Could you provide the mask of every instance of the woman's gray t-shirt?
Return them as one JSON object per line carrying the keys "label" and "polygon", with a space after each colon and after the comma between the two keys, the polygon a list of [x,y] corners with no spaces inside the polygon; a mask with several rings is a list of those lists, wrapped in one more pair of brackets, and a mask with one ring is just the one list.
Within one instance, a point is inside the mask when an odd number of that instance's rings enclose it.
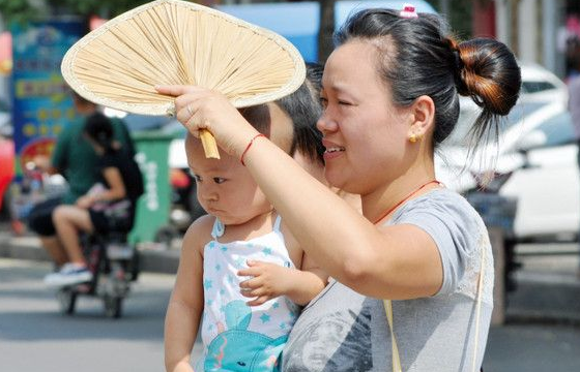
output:
{"label": "woman's gray t-shirt", "polygon": [[[473,361],[476,318],[476,303],[478,279],[483,256],[484,268],[483,286],[476,366],[481,365],[487,339],[493,305],[493,258],[487,230],[479,215],[461,195],[447,189],[437,189],[408,202],[395,213],[390,224],[414,224],[428,233],[436,243],[443,263],[443,283],[439,292],[432,297],[392,302],[394,325],[403,371],[471,371]],[[307,371],[343,372],[370,371],[392,371],[391,337],[382,300],[363,296],[332,279],[328,286],[306,306],[291,332],[283,354],[282,370],[286,372]]]}

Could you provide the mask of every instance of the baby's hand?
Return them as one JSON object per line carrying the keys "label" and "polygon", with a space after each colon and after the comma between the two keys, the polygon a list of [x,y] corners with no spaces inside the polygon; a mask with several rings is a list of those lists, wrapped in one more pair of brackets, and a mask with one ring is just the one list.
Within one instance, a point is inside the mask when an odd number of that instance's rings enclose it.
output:
{"label": "baby's hand", "polygon": [[291,280],[290,269],[282,266],[270,263],[249,260],[247,263],[250,268],[238,270],[238,276],[254,277],[240,283],[241,292],[242,296],[254,298],[254,299],[246,303],[250,306],[259,306],[272,299],[282,295],[286,294],[291,286]]}

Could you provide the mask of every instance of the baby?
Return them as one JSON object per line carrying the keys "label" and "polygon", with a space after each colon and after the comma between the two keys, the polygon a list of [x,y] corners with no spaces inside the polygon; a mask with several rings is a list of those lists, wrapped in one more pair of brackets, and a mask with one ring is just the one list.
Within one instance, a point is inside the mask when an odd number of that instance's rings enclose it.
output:
{"label": "baby", "polygon": [[[165,349],[167,371],[193,371],[189,359],[200,324],[204,349],[202,358],[196,365],[195,371],[277,371],[279,357],[290,330],[300,312],[300,305],[305,305],[325,287],[327,278],[306,256],[240,160],[222,152],[221,159],[206,159],[200,140],[189,135],[185,141],[188,162],[197,182],[197,195],[200,203],[209,214],[194,222],[185,235],[178,273],[166,316]],[[262,133],[268,135],[270,131],[270,113],[267,105],[242,109],[243,116]]]}

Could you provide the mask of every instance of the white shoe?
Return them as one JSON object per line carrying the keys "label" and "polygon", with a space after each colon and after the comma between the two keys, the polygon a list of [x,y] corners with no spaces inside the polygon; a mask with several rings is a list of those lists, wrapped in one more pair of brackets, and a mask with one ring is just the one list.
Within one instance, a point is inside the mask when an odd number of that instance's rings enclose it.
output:
{"label": "white shoe", "polygon": [[87,282],[92,280],[93,276],[86,266],[80,266],[68,263],[63,266],[59,272],[48,274],[44,279],[44,283],[49,286],[57,287],[73,285]]}

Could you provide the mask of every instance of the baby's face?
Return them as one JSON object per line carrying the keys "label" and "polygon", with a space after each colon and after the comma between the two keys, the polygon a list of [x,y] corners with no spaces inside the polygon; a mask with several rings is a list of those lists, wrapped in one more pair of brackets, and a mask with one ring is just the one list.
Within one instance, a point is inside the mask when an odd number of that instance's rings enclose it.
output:
{"label": "baby's face", "polygon": [[225,224],[238,224],[243,223],[260,214],[268,212],[272,207],[255,182],[247,169],[235,158],[222,151],[220,153],[221,159],[210,159],[206,158],[200,141],[192,136],[188,135],[185,142],[186,152],[189,166],[195,178],[197,186],[197,197],[201,205],[208,213],[217,217]]}

